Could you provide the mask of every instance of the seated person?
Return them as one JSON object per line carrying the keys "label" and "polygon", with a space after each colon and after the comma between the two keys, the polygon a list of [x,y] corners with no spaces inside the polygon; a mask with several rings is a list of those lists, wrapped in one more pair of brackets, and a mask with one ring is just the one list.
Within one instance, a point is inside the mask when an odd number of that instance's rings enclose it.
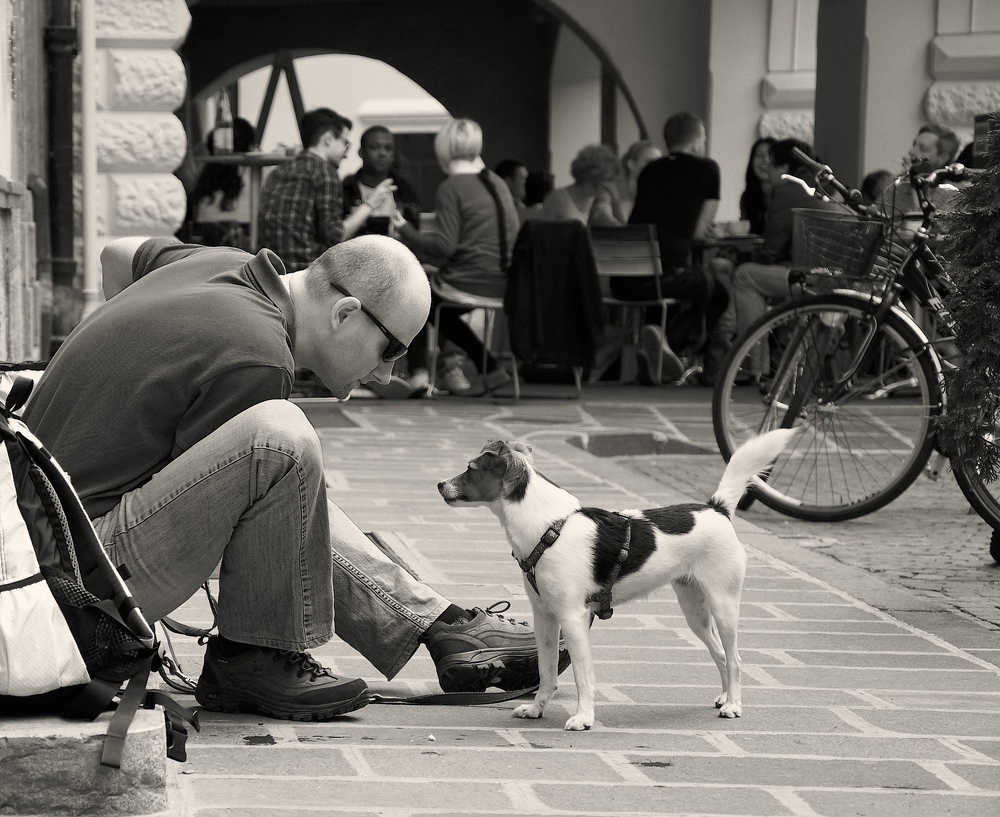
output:
{"label": "seated person", "polygon": [[[229,246],[250,250],[248,230],[250,220],[249,187],[246,176],[248,168],[211,162],[203,165],[188,202],[189,220],[185,240],[208,246]],[[233,148],[235,152],[247,152],[254,148],[255,140],[254,127],[245,119],[237,117],[233,120]],[[214,154],[214,131],[207,136],[206,145],[209,154]]]}
{"label": "seated person", "polygon": [[507,184],[519,213],[525,209],[525,199],[527,194],[526,185],[529,174],[527,167],[519,161],[514,159],[503,159],[494,168],[494,172]]}
{"label": "seated person", "polygon": [[[420,233],[397,212],[394,223],[400,239],[422,259],[440,267],[438,274],[441,287],[481,296],[501,299],[506,291],[507,271],[520,223],[512,195],[506,184],[494,173],[486,168],[481,157],[483,135],[480,126],[472,120],[456,119],[444,126],[435,137],[435,150],[442,169],[448,176],[439,186],[436,193],[436,232]],[[483,366],[483,342],[461,317],[460,309],[442,309],[438,340],[447,339],[462,349],[478,370]],[[453,375],[449,391],[470,395],[493,391],[510,383],[510,377],[491,353],[487,353],[485,371],[480,370],[477,383],[470,383]],[[425,326],[411,344],[407,357],[412,379],[420,372],[427,372],[427,332]],[[431,311],[442,299],[435,293]]]}
{"label": "seated person", "polygon": [[[722,348],[716,341],[716,326],[729,300],[726,284],[729,261],[713,258],[704,270],[690,265],[692,242],[705,237],[718,209],[720,190],[719,164],[706,156],[706,133],[703,122],[692,114],[684,112],[670,116],[664,126],[664,137],[669,154],[649,163],[638,177],[636,197],[629,224],[656,224],[663,271],[661,285],[662,295],[690,302],[670,315],[666,338],[660,336],[658,310],[649,310],[640,338],[641,347],[637,355],[640,380],[652,384],[677,381],[683,373],[684,365],[674,350],[695,355],[708,351],[709,340],[716,347],[706,362],[706,383],[710,382],[712,366],[720,360]],[[636,278],[612,278],[611,290],[619,298],[648,299],[655,297],[655,282]],[[653,368],[662,346],[664,371],[659,379]]]}
{"label": "seated person", "polygon": [[546,195],[537,218],[551,221],[576,219],[585,224],[589,222],[591,210],[603,186],[614,179],[620,170],[615,153],[605,146],[594,145],[582,148],[571,163],[570,172],[574,180],[571,185],[553,190]]}
{"label": "seated person", "polygon": [[740,219],[749,221],[751,233],[762,235],[766,224],[766,213],[772,190],[770,171],[770,149],[776,140],[770,137],[763,137],[756,140],[752,146],[745,176],[745,188],[740,199]]}
{"label": "seated person", "polygon": [[354,174],[348,175],[343,181],[344,216],[345,220],[359,208],[375,200],[375,189],[388,178],[392,184],[391,192],[371,208],[357,234],[380,234],[395,235],[395,229],[391,224],[397,208],[410,224],[419,229],[420,211],[416,193],[410,183],[394,171],[395,153],[394,137],[387,127],[376,125],[368,128],[361,134],[358,152],[362,160],[362,167]]}
{"label": "seated person", "polygon": [[613,179],[602,186],[590,214],[589,224],[595,226],[614,226],[627,224],[634,204],[639,174],[648,164],[662,155],[661,151],[649,140],[641,140],[632,144],[621,158],[619,171]]}
{"label": "seated person", "polygon": [[772,195],[767,211],[763,245],[755,249],[753,260],[739,265],[734,274],[733,306],[737,328],[740,335],[766,311],[768,299],[786,299],[790,294],[788,276],[792,261],[793,215],[794,208],[845,210],[844,206],[834,202],[824,202],[812,196],[795,180],[782,179],[783,174],[798,177],[812,186],[814,180],[808,168],[797,159],[793,152],[796,148],[811,158],[815,158],[811,145],[797,139],[783,139],[771,146],[771,172]]}

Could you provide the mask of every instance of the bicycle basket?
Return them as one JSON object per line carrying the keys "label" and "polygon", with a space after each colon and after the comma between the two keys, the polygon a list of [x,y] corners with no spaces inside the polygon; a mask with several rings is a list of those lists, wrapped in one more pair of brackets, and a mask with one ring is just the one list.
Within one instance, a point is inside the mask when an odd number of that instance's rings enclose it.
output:
{"label": "bicycle basket", "polygon": [[822,289],[844,288],[867,289],[871,287],[871,281],[865,281],[873,276],[873,265],[883,238],[884,226],[879,220],[861,218],[852,213],[796,208],[793,212],[792,266],[805,272],[808,283]]}

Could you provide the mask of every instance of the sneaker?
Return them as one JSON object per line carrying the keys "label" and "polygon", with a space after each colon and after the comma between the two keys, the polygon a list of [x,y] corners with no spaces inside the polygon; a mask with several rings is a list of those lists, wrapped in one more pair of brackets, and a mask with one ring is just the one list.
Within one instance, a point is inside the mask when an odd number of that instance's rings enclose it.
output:
{"label": "sneaker", "polygon": [[[652,325],[646,325],[640,330],[639,343],[636,352],[639,380],[645,384],[650,385],[669,384],[680,380],[684,373],[684,366],[681,360],[673,351],[663,337],[658,326]],[[656,370],[659,351],[662,346],[662,368],[660,372]]]}
{"label": "sneaker", "polygon": [[364,680],[338,677],[318,663],[307,653],[252,646],[237,655],[225,656],[220,648],[218,637],[212,636],[208,641],[202,672],[195,691],[196,701],[207,710],[233,713],[242,711],[255,712],[281,719],[301,721],[321,721],[362,708],[369,703],[369,690]]}
{"label": "sneaker", "polygon": [[[492,686],[508,691],[536,687],[539,682],[537,649],[532,629],[529,623],[500,615],[510,607],[509,602],[499,602],[484,610],[476,607],[470,610],[471,618],[451,624],[435,622],[423,636],[435,664],[441,689],[447,692],[481,692]],[[558,673],[563,672],[571,663],[564,641],[560,639]]]}
{"label": "sneaker", "polygon": [[472,385],[466,376],[461,366],[451,366],[443,370],[438,379],[441,388],[453,395],[463,395],[472,391]]}

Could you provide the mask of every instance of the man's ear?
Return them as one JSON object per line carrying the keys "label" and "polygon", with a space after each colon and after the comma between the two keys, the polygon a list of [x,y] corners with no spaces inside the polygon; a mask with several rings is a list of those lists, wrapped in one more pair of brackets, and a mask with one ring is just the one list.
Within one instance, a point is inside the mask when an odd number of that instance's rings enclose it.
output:
{"label": "man's ear", "polygon": [[335,333],[354,314],[359,313],[360,307],[360,303],[357,298],[345,296],[334,302],[330,308],[330,322],[331,328]]}

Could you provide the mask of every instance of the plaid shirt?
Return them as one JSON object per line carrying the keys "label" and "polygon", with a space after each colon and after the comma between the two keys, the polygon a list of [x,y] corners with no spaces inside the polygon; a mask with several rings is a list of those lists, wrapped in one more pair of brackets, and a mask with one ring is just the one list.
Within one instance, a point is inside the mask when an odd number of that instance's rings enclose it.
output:
{"label": "plaid shirt", "polygon": [[258,212],[258,249],[266,247],[278,254],[289,272],[303,269],[327,249],[340,241],[344,232],[342,212],[342,186],[334,166],[307,152],[302,152],[292,160],[278,166],[269,175],[263,187]]}

